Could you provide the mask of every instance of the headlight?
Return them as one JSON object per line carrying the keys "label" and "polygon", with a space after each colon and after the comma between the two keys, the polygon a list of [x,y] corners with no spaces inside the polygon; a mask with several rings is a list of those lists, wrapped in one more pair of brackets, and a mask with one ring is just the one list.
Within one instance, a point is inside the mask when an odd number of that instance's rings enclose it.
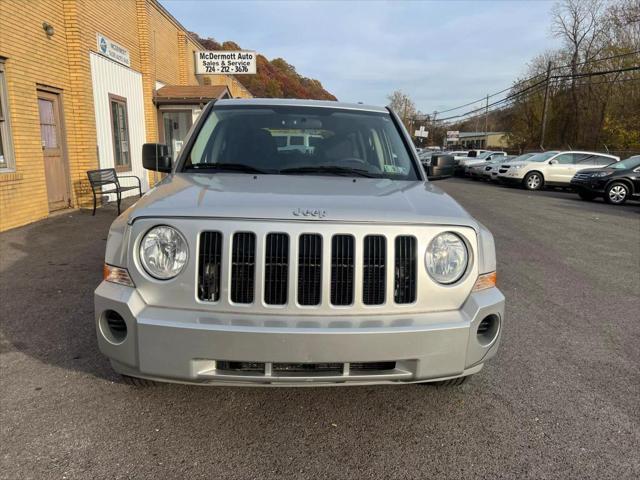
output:
{"label": "headlight", "polygon": [[610,173],[606,171],[601,171],[603,172],[597,172],[591,173],[590,177],[603,177],[609,175]]}
{"label": "headlight", "polygon": [[178,275],[187,263],[188,257],[188,253],[187,242],[179,231],[169,226],[156,226],[147,232],[141,241],[139,253],[140,260],[144,268],[148,274],[158,279],[165,280],[170,279]]}
{"label": "headlight", "polygon": [[428,245],[425,258],[426,268],[430,276],[439,283],[444,284],[450,284],[455,282],[460,279],[466,270],[468,262],[468,254],[466,246],[463,240],[457,235],[450,232],[445,232],[435,237]]}
{"label": "headlight", "polygon": [[512,167],[514,170],[518,170],[524,168],[525,165],[514,165]]}

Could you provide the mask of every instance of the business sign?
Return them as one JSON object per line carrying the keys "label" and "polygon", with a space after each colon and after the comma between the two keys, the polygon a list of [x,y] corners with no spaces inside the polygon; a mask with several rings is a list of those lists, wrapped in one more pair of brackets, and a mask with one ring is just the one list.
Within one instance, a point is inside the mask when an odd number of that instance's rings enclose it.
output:
{"label": "business sign", "polygon": [[458,131],[447,131],[446,134],[446,138],[448,142],[458,142],[459,140],[459,136],[460,132]]}
{"label": "business sign", "polygon": [[116,62],[124,65],[130,68],[130,57],[129,50],[117,43],[98,33],[97,35],[97,44],[98,52]]}
{"label": "business sign", "polygon": [[245,74],[256,74],[257,53],[250,51],[197,51],[195,54],[195,64],[196,74],[230,74],[234,75]]}
{"label": "business sign", "polygon": [[417,130],[415,130],[414,135],[416,137],[423,138],[427,138],[428,136],[428,131],[426,131],[424,126],[419,126],[421,127]]}

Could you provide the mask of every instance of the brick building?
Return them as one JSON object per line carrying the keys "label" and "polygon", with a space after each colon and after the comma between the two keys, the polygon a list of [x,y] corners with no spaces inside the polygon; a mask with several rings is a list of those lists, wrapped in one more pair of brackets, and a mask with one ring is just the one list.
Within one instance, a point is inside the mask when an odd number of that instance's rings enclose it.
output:
{"label": "brick building", "polygon": [[86,173],[90,169],[113,167],[120,173],[140,176],[145,191],[154,180],[141,167],[141,146],[145,141],[167,143],[175,155],[181,146],[184,135],[206,101],[212,98],[251,96],[233,76],[217,75],[195,75],[194,52],[203,49],[173,17],[155,0],[1,0],[0,6],[0,231],[16,227],[48,216],[51,212],[65,208],[89,206],[91,200]]}

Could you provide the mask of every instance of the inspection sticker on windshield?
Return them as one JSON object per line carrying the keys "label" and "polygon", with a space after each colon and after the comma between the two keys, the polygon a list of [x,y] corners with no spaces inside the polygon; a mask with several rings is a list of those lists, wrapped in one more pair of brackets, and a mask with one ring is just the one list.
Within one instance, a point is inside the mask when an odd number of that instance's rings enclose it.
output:
{"label": "inspection sticker on windshield", "polygon": [[256,74],[257,53],[252,51],[197,51],[195,54],[195,64],[196,74]]}
{"label": "inspection sticker on windshield", "polygon": [[384,166],[384,170],[386,173],[399,174],[406,174],[407,170],[408,169],[399,166],[386,164]]}

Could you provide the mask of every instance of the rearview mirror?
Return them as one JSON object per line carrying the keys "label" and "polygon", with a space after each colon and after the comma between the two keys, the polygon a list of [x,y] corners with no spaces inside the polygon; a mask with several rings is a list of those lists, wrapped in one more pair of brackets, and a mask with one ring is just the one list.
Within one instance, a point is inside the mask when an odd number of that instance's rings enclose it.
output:
{"label": "rearview mirror", "polygon": [[159,172],[170,173],[172,168],[172,160],[166,145],[154,143],[144,143],[142,151],[142,162],[145,169]]}
{"label": "rearview mirror", "polygon": [[554,164],[558,164],[558,161],[555,159],[553,159],[549,161],[549,164],[554,165]]}

